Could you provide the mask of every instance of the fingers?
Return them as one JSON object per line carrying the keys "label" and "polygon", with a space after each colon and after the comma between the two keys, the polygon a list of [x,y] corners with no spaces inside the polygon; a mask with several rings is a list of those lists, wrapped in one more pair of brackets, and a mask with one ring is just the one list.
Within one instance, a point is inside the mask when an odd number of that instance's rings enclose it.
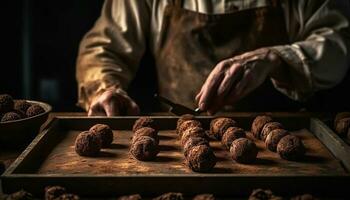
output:
{"label": "fingers", "polygon": [[92,107],[91,105],[88,111],[88,116],[106,116],[106,112],[105,114],[104,110],[100,104],[96,103],[94,103],[93,105],[92,103]]}
{"label": "fingers", "polygon": [[127,115],[134,115],[132,116],[140,115],[140,109],[138,105],[130,98],[129,97],[129,101],[127,109]]}
{"label": "fingers", "polygon": [[103,107],[108,117],[113,116],[121,115],[120,114],[118,101],[113,101],[113,100],[107,103],[103,104]]}

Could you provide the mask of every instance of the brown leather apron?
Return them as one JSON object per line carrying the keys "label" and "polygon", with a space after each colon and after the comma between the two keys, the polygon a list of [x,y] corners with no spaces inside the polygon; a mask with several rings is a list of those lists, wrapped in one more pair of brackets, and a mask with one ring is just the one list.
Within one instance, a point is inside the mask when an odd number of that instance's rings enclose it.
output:
{"label": "brown leather apron", "polygon": [[[177,0],[172,4],[168,5],[165,12],[158,50],[155,57],[158,70],[159,93],[176,102],[192,108],[196,108],[195,96],[200,90],[207,77],[217,63],[224,59],[263,47],[286,44],[289,42],[285,27],[285,21],[282,9],[278,3],[271,1],[269,6],[233,12],[234,13],[209,15],[187,10],[182,8],[182,1]],[[240,101],[239,105],[236,110],[255,110],[253,111],[266,110],[285,109],[286,105],[291,101],[275,90],[268,79],[263,85],[247,97]],[[272,107],[268,106],[270,103]]]}

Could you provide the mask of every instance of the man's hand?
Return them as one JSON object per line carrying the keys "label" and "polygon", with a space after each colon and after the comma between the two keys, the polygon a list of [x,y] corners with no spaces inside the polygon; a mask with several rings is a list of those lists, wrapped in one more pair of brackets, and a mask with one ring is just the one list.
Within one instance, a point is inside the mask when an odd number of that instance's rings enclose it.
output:
{"label": "man's hand", "polygon": [[100,94],[95,97],[92,101],[88,112],[88,116],[94,116],[99,115],[106,116],[129,115],[138,115],[140,112],[139,106],[124,92],[122,90],[110,89],[111,90],[107,90]]}
{"label": "man's hand", "polygon": [[244,97],[262,84],[265,80],[282,62],[277,54],[276,54],[267,48],[263,48],[228,59],[224,60],[217,64],[213,70],[209,75],[206,81],[203,85],[199,93],[197,94],[196,99],[201,110],[210,112],[208,114],[214,114],[225,105],[232,105],[240,99]]}

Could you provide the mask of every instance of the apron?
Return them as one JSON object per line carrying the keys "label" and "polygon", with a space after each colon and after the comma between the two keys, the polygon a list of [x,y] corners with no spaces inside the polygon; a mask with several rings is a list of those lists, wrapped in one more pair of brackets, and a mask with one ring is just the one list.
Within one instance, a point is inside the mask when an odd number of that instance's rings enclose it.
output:
{"label": "apron", "polygon": [[[188,10],[182,8],[182,1],[176,0],[173,4],[169,4],[165,10],[164,19],[158,47],[155,57],[158,75],[158,81],[159,93],[175,102],[191,108],[196,108],[195,96],[200,90],[207,77],[217,63],[225,59],[250,51],[263,47],[278,45],[288,44],[289,40],[287,35],[283,11],[279,3],[275,1],[271,1],[269,6],[233,12],[234,13],[208,15]],[[273,87],[271,81],[267,80],[259,88],[243,99],[235,106],[235,111],[252,111],[293,110],[296,106],[294,102],[278,92]]]}

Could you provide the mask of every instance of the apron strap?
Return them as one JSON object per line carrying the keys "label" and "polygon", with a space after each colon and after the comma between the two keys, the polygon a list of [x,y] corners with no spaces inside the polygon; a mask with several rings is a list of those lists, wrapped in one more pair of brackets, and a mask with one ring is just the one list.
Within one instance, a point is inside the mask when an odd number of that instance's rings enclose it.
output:
{"label": "apron strap", "polygon": [[183,6],[183,0],[175,0],[175,4],[174,2],[175,7],[180,8],[184,7]]}

